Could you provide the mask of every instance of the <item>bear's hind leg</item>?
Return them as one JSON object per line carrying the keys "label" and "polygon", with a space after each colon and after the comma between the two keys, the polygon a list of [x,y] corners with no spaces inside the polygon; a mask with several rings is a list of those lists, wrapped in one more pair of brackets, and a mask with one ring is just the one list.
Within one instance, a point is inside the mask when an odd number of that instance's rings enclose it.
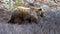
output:
{"label": "bear's hind leg", "polygon": [[15,24],[13,15],[10,20],[7,22],[10,23]]}

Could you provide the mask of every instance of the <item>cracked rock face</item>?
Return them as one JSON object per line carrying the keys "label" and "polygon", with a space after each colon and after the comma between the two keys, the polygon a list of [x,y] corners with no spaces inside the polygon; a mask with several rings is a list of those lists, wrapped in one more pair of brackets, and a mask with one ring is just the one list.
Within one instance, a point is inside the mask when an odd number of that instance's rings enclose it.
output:
{"label": "cracked rock face", "polygon": [[[5,12],[1,11],[0,12],[0,34],[46,34],[44,33],[49,34],[55,34],[53,33],[58,34],[60,34],[60,10],[56,11],[52,11],[49,9],[50,10],[46,9],[48,11],[45,11],[46,16],[42,18],[40,17],[39,16],[39,20],[38,24],[33,23],[31,24],[23,24],[19,25],[15,24],[8,24],[4,22],[7,22],[10,18],[11,14],[12,16],[13,11],[3,11]],[[6,19],[7,17],[8,19],[8,20]]]}

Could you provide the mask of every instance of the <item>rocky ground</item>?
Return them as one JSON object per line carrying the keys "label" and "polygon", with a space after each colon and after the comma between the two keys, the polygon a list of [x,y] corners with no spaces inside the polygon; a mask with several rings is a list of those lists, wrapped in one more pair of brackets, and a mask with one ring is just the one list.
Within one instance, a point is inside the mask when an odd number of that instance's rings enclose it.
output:
{"label": "rocky ground", "polygon": [[40,17],[39,19],[39,23],[37,24],[34,23],[30,24],[23,24],[19,25],[15,24],[9,24],[7,23],[10,18],[10,17],[12,13],[11,11],[1,11],[0,9],[0,34],[60,34],[60,10],[54,11],[49,10],[45,11],[45,15],[47,16],[43,17]]}
{"label": "rocky ground", "polygon": [[[11,11],[4,11],[0,9],[0,34],[60,34],[60,10],[56,10],[56,11],[54,10],[54,11],[52,11],[50,9],[45,8],[47,10],[45,11],[45,15],[46,15],[45,17],[40,17],[39,20],[38,24],[32,23],[32,24],[21,24],[21,25],[17,25],[17,24],[9,24],[7,23],[9,21],[10,18],[12,13]],[[7,3],[2,4],[7,7],[7,4],[8,2],[6,2],[6,0],[3,1]],[[50,4],[51,6],[54,3]],[[0,0],[1,2],[2,0]],[[59,6],[60,7],[60,5]],[[7,0],[8,1],[8,0]],[[48,2],[48,1],[47,1]],[[48,3],[49,4],[49,3]],[[0,4],[1,5],[1,4]],[[53,6],[54,7],[54,6]]]}

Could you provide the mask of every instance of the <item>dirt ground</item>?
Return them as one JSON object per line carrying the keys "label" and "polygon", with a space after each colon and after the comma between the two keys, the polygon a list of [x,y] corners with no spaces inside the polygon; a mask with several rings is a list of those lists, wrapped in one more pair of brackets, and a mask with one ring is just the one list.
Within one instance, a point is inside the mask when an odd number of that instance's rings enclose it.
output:
{"label": "dirt ground", "polygon": [[38,24],[33,23],[31,24],[23,24],[19,25],[15,24],[9,24],[7,23],[9,20],[12,13],[11,11],[0,11],[0,34],[60,34],[60,10],[54,11],[55,12],[48,10],[46,12],[45,10],[45,15],[47,16],[43,17],[40,17],[39,20]]}

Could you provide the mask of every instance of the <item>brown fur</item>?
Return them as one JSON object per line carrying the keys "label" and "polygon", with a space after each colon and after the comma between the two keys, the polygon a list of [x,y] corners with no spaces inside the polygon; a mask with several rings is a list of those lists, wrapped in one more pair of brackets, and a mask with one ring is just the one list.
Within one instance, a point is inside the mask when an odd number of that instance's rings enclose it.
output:
{"label": "brown fur", "polygon": [[[9,22],[7,23],[16,23],[21,24],[25,21],[28,21],[29,23],[33,22],[37,23],[38,19],[38,17],[36,11],[35,10],[37,9],[30,10],[33,8],[26,8],[16,7],[18,8],[14,9],[14,11]],[[39,12],[41,12],[43,13],[40,13],[40,16],[44,16],[42,15],[44,14],[39,8]]]}

